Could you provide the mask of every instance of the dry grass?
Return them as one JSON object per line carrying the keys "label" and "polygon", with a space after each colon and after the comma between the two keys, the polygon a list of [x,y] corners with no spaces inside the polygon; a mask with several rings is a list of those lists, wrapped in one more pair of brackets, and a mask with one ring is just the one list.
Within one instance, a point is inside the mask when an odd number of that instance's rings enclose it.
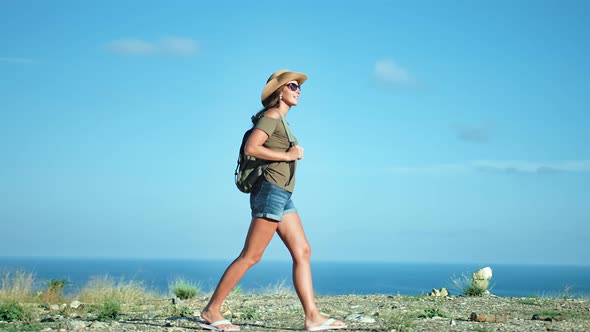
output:
{"label": "dry grass", "polygon": [[161,296],[147,291],[141,282],[121,280],[117,282],[112,278],[108,276],[104,276],[100,277],[93,277],[79,293],[76,298],[84,303],[103,303],[106,301],[114,300],[122,303],[131,304],[144,304],[151,301],[161,299]]}
{"label": "dry grass", "polygon": [[34,298],[33,294],[34,288],[34,279],[32,273],[20,271],[14,272],[7,272],[2,276],[0,288],[0,301],[6,302],[15,301],[20,303],[29,302]]}
{"label": "dry grass", "polygon": [[293,296],[295,295],[295,290],[287,280],[283,279],[272,284],[270,284],[252,293],[259,294],[270,295]]}

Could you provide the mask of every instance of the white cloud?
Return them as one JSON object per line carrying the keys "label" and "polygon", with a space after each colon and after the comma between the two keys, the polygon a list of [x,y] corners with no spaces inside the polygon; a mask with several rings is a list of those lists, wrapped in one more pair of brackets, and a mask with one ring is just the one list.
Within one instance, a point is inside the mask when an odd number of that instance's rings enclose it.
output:
{"label": "white cloud", "polygon": [[181,56],[187,56],[195,54],[198,52],[199,46],[197,41],[189,38],[179,37],[167,37],[154,41],[147,41],[139,39],[123,39],[111,41],[106,45],[106,49],[114,53],[126,55],[138,55],[142,56],[160,54],[167,54]]}
{"label": "white cloud", "polygon": [[376,62],[374,70],[374,75],[376,79],[380,82],[388,84],[392,84],[405,86],[409,86],[415,84],[415,79],[409,74],[407,70],[398,64],[392,59],[384,59]]}
{"label": "white cloud", "polygon": [[540,174],[544,173],[567,172],[590,172],[590,160],[581,160],[579,161],[566,161],[547,163],[520,161],[478,161],[472,163],[472,167],[478,171],[500,173],[536,173]]}
{"label": "white cloud", "polygon": [[470,161],[462,163],[441,164],[437,164],[417,166],[391,167],[385,170],[392,173],[413,174],[438,175],[445,175],[472,172],[482,172],[512,174],[538,174],[561,173],[590,172],[590,160],[547,162],[509,161],[487,160],[489,161]]}
{"label": "white cloud", "polygon": [[23,58],[16,58],[0,57],[0,62],[7,63],[26,64],[30,64],[35,63],[35,61],[31,59]]}

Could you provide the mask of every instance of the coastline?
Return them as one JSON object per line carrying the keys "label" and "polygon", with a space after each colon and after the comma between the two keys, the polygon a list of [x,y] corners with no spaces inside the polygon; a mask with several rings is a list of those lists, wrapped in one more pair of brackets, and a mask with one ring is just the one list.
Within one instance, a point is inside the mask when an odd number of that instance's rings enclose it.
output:
{"label": "coastline", "polygon": [[[217,260],[169,259],[53,258],[34,257],[26,258],[0,258],[0,273],[13,271],[29,271],[34,273],[36,280],[40,283],[54,279],[64,279],[69,281],[65,293],[74,293],[83,288],[92,278],[108,276],[116,280],[137,281],[147,288],[162,293],[167,293],[169,282],[179,277],[198,283],[203,291],[212,291],[229,261]],[[312,261],[314,287],[317,293],[324,295],[363,295],[367,294],[416,295],[427,294],[433,288],[446,287],[453,295],[457,295],[453,288],[453,279],[464,274],[469,274],[484,266],[480,264],[439,263],[353,262],[336,262]],[[499,296],[526,297],[530,296],[557,297],[566,289],[576,296],[590,296],[590,266],[518,265],[495,264],[491,266],[494,271],[491,292]],[[291,284],[291,263],[286,261],[263,260],[246,274],[240,283],[242,290],[252,292],[263,290],[269,285],[280,283]]]}

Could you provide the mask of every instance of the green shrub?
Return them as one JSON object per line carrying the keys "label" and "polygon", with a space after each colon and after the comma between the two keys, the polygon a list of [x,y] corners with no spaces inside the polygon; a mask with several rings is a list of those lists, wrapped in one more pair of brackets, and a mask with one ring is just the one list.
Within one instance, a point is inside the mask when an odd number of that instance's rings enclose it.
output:
{"label": "green shrub", "polygon": [[193,316],[193,312],[188,306],[184,305],[172,305],[169,311],[169,312],[172,316],[187,317],[191,317]]}
{"label": "green shrub", "polygon": [[424,314],[419,315],[418,318],[431,318],[438,317],[446,318],[450,317],[443,311],[437,308],[429,308],[424,310]]}
{"label": "green shrub", "polygon": [[394,330],[400,332],[415,332],[415,323],[412,316],[409,314],[393,313],[390,315],[385,315],[384,322],[387,330]]}
{"label": "green shrub", "polygon": [[183,279],[178,279],[169,285],[169,287],[174,295],[182,300],[190,299],[195,297],[200,290],[198,285],[189,282]]}
{"label": "green shrub", "polygon": [[517,299],[516,302],[520,304],[526,305],[541,306],[541,304],[538,299],[533,298],[529,298],[527,299]]}
{"label": "green shrub", "polygon": [[240,314],[240,319],[247,320],[253,320],[257,319],[257,312],[255,308],[251,307],[247,307],[243,309],[241,315]]}
{"label": "green shrub", "polygon": [[490,330],[485,327],[481,326],[476,326],[474,330],[474,332],[490,332]]}
{"label": "green shrub", "polygon": [[15,301],[8,301],[0,304],[0,320],[11,322],[14,321],[30,322],[32,319],[32,312],[17,302]]}
{"label": "green shrub", "polygon": [[91,307],[89,311],[97,314],[97,319],[103,321],[115,320],[121,315],[122,311],[121,307],[121,303],[117,300],[113,298],[105,300],[102,304],[98,304]]}
{"label": "green shrub", "polygon": [[468,296],[482,296],[486,293],[487,287],[485,287],[477,283],[471,282],[473,283],[468,284],[464,291],[464,294]]}
{"label": "green shrub", "polygon": [[467,296],[482,296],[487,293],[489,281],[487,280],[484,281],[480,280],[474,280],[470,277],[463,274],[459,277],[453,277],[452,282],[455,289]]}

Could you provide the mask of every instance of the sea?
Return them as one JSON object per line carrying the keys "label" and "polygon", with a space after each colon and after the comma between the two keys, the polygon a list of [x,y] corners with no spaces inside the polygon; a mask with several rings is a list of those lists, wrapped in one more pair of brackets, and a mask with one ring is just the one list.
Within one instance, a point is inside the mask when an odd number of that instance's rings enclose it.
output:
{"label": "sea", "polygon": [[[590,266],[492,264],[488,265],[466,264],[368,262],[335,262],[311,261],[314,289],[317,295],[334,295],[355,294],[420,295],[429,293],[432,289],[445,287],[454,295],[461,295],[460,285],[470,278],[471,274],[481,268],[488,266],[492,268],[493,276],[490,282],[490,292],[496,296],[513,297],[590,297]],[[53,279],[67,280],[65,293],[75,293],[97,278],[107,278],[117,283],[130,283],[139,284],[147,290],[162,294],[170,294],[170,285],[180,279],[199,286],[201,292],[211,292],[231,260],[147,259],[65,258],[12,258],[0,257],[0,282],[13,272],[26,272],[32,274],[37,286],[41,288]],[[290,262],[263,260],[248,271],[239,284],[241,292],[261,293],[276,290],[292,290]]]}

